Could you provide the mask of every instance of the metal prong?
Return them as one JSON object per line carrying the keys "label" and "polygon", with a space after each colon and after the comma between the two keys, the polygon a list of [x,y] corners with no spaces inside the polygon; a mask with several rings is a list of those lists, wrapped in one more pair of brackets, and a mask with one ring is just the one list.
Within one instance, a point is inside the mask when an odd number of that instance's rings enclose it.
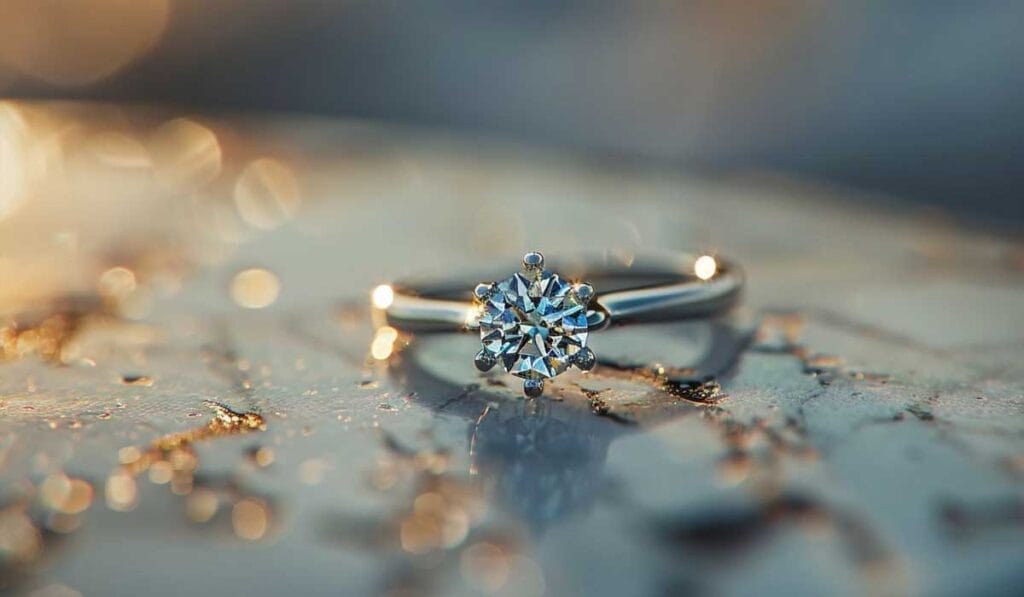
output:
{"label": "metal prong", "polygon": [[535,275],[543,271],[544,265],[544,258],[542,254],[538,252],[531,252],[524,255],[522,265],[522,270],[524,274]]}
{"label": "metal prong", "polygon": [[530,398],[536,398],[542,395],[544,388],[544,381],[539,379],[528,379],[524,381],[523,389],[526,396]]}
{"label": "metal prong", "polygon": [[497,358],[489,352],[483,349],[482,349],[474,356],[474,363],[477,369],[482,372],[488,371],[494,367],[497,362]]}
{"label": "metal prong", "polygon": [[481,283],[476,285],[473,293],[475,298],[480,301],[484,301],[491,296],[494,288],[494,283]]}
{"label": "metal prong", "polygon": [[575,354],[574,359],[575,366],[584,371],[589,371],[593,369],[596,364],[596,356],[590,348],[584,348]]}
{"label": "metal prong", "polygon": [[594,296],[594,287],[588,283],[581,283],[576,285],[573,291],[579,302],[584,305],[588,305]]}

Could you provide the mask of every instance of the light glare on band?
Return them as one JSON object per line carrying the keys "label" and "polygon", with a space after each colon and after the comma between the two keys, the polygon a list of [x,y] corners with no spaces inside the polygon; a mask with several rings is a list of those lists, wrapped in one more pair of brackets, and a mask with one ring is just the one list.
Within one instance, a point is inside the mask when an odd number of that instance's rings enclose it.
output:
{"label": "light glare on band", "polygon": [[376,287],[372,293],[372,301],[374,306],[379,309],[386,309],[391,306],[394,300],[394,292],[391,286],[384,284]]}
{"label": "light glare on band", "polygon": [[714,276],[717,270],[717,264],[714,258],[709,255],[703,255],[696,260],[694,266],[694,272],[696,276],[702,280],[708,280]]}

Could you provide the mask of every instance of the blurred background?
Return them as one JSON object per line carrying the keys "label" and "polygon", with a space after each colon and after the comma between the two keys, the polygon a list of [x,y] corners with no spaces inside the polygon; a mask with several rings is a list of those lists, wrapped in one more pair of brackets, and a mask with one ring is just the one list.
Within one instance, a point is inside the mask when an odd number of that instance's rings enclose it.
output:
{"label": "blurred background", "polygon": [[1011,1],[865,3],[792,1],[598,2],[243,2],[239,0],[76,0],[68,2],[5,0],[0,25],[0,96],[8,98],[78,98],[178,105],[206,113],[231,110],[326,114],[446,129],[584,152],[595,157],[654,164],[694,172],[734,175],[770,171],[855,189],[899,205],[935,209],[960,220],[1020,231],[1024,214],[1024,3]]}

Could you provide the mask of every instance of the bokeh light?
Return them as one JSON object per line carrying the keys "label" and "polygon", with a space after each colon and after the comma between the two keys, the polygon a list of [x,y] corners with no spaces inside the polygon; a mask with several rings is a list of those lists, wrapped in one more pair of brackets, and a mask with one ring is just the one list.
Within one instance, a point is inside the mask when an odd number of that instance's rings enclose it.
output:
{"label": "bokeh light", "polygon": [[133,271],[127,268],[120,266],[115,266],[103,272],[98,281],[100,293],[104,296],[118,299],[122,299],[134,292],[137,286],[137,282]]}
{"label": "bokeh light", "polygon": [[60,2],[41,2],[37,0],[5,0],[0,25],[0,63],[6,64],[23,74],[60,86],[78,86],[96,82],[113,74],[144,54],[158,42],[167,25],[170,9],[170,0],[68,0]]}
{"label": "bokeh light", "polygon": [[246,498],[235,504],[232,510],[232,524],[236,535],[244,540],[255,541],[260,540],[267,532],[270,520],[270,514],[265,502],[256,498]]}
{"label": "bokeh light", "polygon": [[694,268],[695,275],[702,280],[708,280],[712,278],[717,271],[717,264],[715,259],[709,255],[702,255],[695,261]]}
{"label": "bokeh light", "polygon": [[120,469],[108,476],[105,487],[105,497],[107,505],[110,509],[117,511],[130,511],[136,507],[138,496],[137,485],[133,477],[126,471]]}
{"label": "bokeh light", "polygon": [[232,280],[230,291],[233,301],[240,306],[250,309],[261,309],[273,304],[278,298],[281,288],[279,279],[273,272],[260,268],[252,268],[237,273]]}
{"label": "bokeh light", "polygon": [[394,300],[394,292],[392,287],[386,284],[377,286],[372,293],[372,301],[374,306],[379,309],[386,309],[391,306]]}
{"label": "bokeh light", "polygon": [[292,217],[298,209],[301,199],[301,193],[298,181],[290,167],[277,160],[266,158],[251,161],[240,174],[235,186],[234,199],[238,213],[245,222],[254,228],[266,230],[275,228]]}
{"label": "bokeh light", "polygon": [[223,153],[217,135],[209,128],[192,119],[178,118],[169,121],[159,127],[151,137],[149,146],[154,160],[155,175],[160,182],[175,190],[199,188],[215,179],[222,169]]}
{"label": "bokeh light", "polygon": [[385,360],[390,357],[394,349],[394,345],[399,335],[397,330],[390,326],[383,326],[377,329],[374,339],[371,344],[371,354],[375,360]]}

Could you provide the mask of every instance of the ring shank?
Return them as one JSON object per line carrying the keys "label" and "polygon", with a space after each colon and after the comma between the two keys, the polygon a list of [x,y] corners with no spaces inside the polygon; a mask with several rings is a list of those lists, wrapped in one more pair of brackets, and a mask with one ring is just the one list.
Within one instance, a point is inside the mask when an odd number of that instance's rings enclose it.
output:
{"label": "ring shank", "polygon": [[[710,279],[704,280],[694,274],[695,255],[672,254],[668,255],[638,257],[627,263],[601,258],[549,267],[550,271],[565,272],[564,278],[576,281],[586,281],[595,287],[597,294],[590,306],[593,311],[589,316],[592,331],[612,325],[648,323],[707,317],[727,310],[736,303],[743,285],[743,275],[739,268],[727,260],[716,258],[717,271]],[[400,330],[421,333],[463,331],[475,329],[476,306],[472,299],[472,287],[483,278],[469,281],[438,284],[399,283],[393,284],[394,300],[384,311],[388,324]]]}

